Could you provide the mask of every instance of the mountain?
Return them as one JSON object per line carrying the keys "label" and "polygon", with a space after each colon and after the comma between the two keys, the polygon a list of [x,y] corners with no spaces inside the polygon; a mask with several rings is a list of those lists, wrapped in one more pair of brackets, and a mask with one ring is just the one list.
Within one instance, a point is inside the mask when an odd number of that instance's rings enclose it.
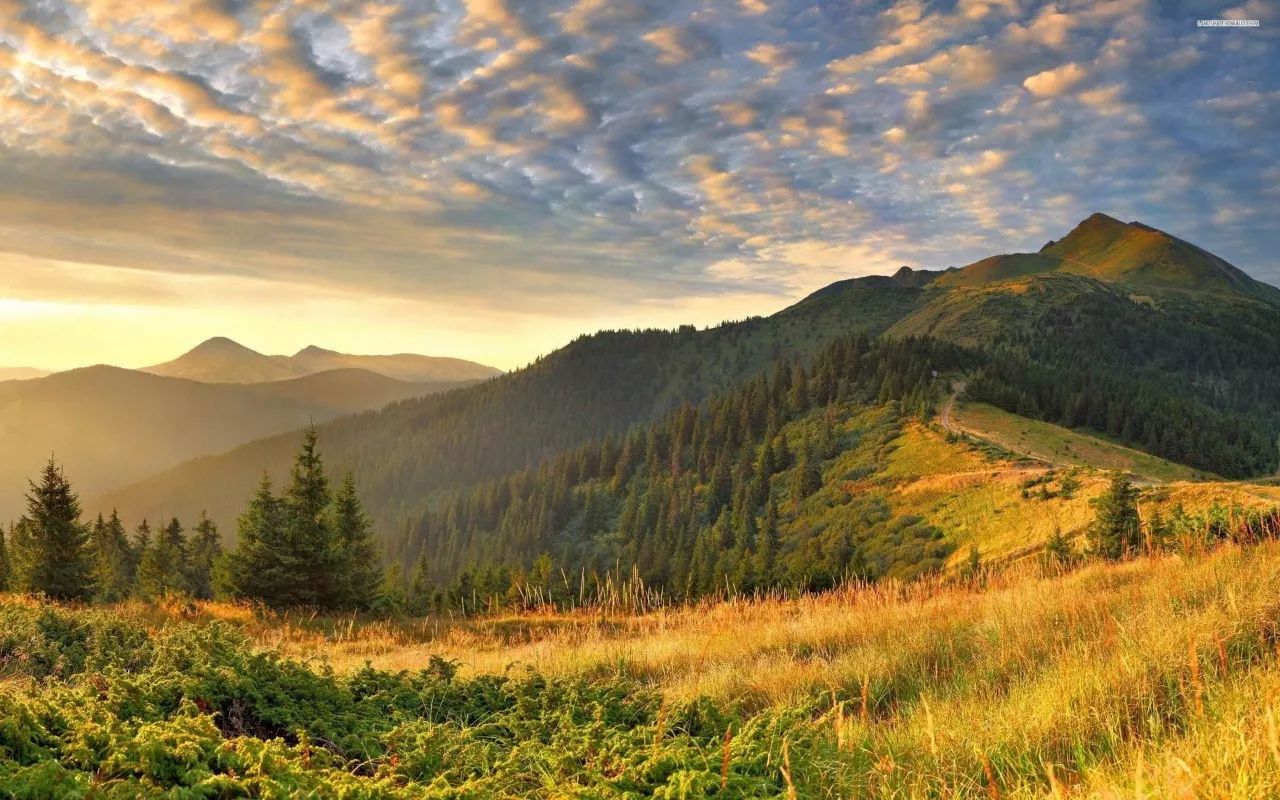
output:
{"label": "mountain", "polygon": [[323,406],[330,417],[379,408],[398,401],[438,393],[474,383],[474,380],[449,381],[414,381],[400,380],[367,369],[347,368],[336,368],[282,381],[240,384],[246,391],[262,397],[270,397],[301,404],[317,404]]}
{"label": "mountain", "polygon": [[1280,303],[1280,289],[1258,281],[1224,260],[1195,245],[1140,222],[1125,223],[1102,213],[1096,213],[1081,222],[1062,239],[1048,242],[1038,253],[1018,253],[993,256],[936,277],[936,284],[943,287],[978,286],[1029,276],[1050,273],[1084,276],[1105,283],[1137,289],[1222,295],[1228,298],[1250,298],[1273,304]]}
{"label": "mountain", "polygon": [[223,451],[251,440],[401,400],[454,388],[456,383],[407,383],[364,370],[334,370],[285,381],[247,384],[210,384],[106,366],[93,366],[29,380],[0,382],[0,509],[0,519],[9,520],[20,512],[27,478],[35,475],[51,454],[56,455],[81,492],[89,496],[199,456]]}
{"label": "mountain", "polygon": [[[1143,225],[1094,215],[1040,253],[999,256],[949,271],[911,270],[838,282],[769,317],[736,321],[705,330],[614,331],[584,336],[522,370],[446,395],[421,398],[325,425],[320,432],[322,449],[335,469],[355,471],[364,497],[383,528],[396,529],[419,509],[456,491],[505,475],[732,388],[790,358],[808,359],[822,347],[856,331],[893,338],[930,337],[959,345],[971,351],[970,390],[975,398],[1011,412],[1094,433],[1204,471],[1239,478],[1275,470],[1280,408],[1280,303],[1272,298],[1278,292],[1191,244]],[[193,513],[206,506],[223,523],[234,518],[263,470],[284,476],[297,440],[292,434],[251,442],[229,453],[188,463],[97,499],[97,506],[116,505],[133,516],[152,515],[162,506]]]}
{"label": "mountain", "polygon": [[14,380],[26,380],[43,377],[49,374],[47,371],[25,367],[0,367],[0,382]]}
{"label": "mountain", "polygon": [[461,382],[485,379],[501,374],[500,370],[473,362],[455,358],[427,356],[412,354],[378,355],[357,355],[345,354],[309,345],[288,359],[289,364],[305,374],[329,370],[354,368],[367,370],[403,381]]}
{"label": "mountain", "polygon": [[302,373],[277,357],[262,354],[225,337],[215,337],[203,342],[174,360],[144,368],[140,371],[157,375],[210,383],[252,383],[284,380],[300,377]]}
{"label": "mountain", "polygon": [[174,360],[144,368],[142,372],[211,383],[253,383],[282,381],[337,369],[361,369],[401,381],[443,383],[482,380],[502,373],[497,369],[461,359],[404,354],[377,356],[352,355],[310,346],[291,356],[264,355],[225,337],[213,337]]}

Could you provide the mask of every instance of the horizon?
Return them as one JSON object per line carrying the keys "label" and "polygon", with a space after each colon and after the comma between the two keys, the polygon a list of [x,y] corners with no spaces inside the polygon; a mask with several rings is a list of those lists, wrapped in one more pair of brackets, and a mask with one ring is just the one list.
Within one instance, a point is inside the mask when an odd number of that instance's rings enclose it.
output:
{"label": "horizon", "polygon": [[[172,356],[169,343],[229,334],[266,352],[285,352],[318,337],[344,352],[426,351],[512,369],[584,332],[617,327],[701,326],[776,310],[837,279],[892,272],[900,265],[957,266],[997,253],[1032,250],[1096,208],[1173,232],[1272,284],[1280,281],[1280,232],[1266,222],[1280,184],[1274,164],[1276,9],[1257,0],[1206,3],[1194,9],[1142,0],[968,0],[840,5],[744,0],[668,5],[551,0],[537,9],[503,0],[471,0],[446,7],[355,2],[337,8],[298,2],[117,4],[96,0],[2,1],[0,19],[0,153],[0,363],[57,369],[97,362],[143,366]],[[1200,27],[1196,17],[1262,20],[1259,27]]]}
{"label": "horizon", "polygon": [[[525,360],[508,365],[462,356],[452,352],[426,352],[392,347],[370,350],[350,350],[309,340],[301,344],[263,347],[235,335],[224,332],[207,335],[176,353],[160,354],[144,363],[126,364],[98,360],[52,368],[38,364],[11,364],[0,362],[0,370],[31,369],[49,374],[99,366],[141,370],[179,358],[210,342],[224,340],[262,355],[287,358],[312,348],[353,355],[381,356],[392,355],[418,355],[436,358],[458,358],[498,369],[503,373],[510,373],[531,365],[538,359],[567,345],[577,338],[611,331],[649,329],[673,330],[691,324],[702,331],[756,316],[768,316],[779,312],[829,286],[852,278],[869,277],[890,277],[904,269],[920,272],[946,272],[970,266],[975,262],[943,266],[902,264],[882,271],[842,276],[838,274],[830,275],[825,282],[788,297],[779,299],[779,305],[739,316],[697,321],[679,319],[662,324],[643,323],[632,325],[616,324],[568,333],[565,338],[529,355]],[[1093,217],[1103,217],[1127,225],[1134,224],[1147,225],[1141,219],[1126,220],[1103,211],[1093,211],[1062,231],[1061,236]],[[1154,226],[1147,226],[1197,246],[1195,242]],[[1251,277],[1280,289],[1280,282]],[[991,253],[978,259],[1018,252],[1034,252],[1018,250],[1005,253]]]}

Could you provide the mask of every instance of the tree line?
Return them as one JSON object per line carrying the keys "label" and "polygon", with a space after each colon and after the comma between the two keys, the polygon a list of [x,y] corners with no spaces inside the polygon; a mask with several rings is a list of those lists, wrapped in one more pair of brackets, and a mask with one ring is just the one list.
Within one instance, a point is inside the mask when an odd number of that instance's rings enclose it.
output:
{"label": "tree line", "polygon": [[[1044,283],[1045,293],[1025,315],[1011,316],[991,334],[983,359],[986,368],[966,387],[968,396],[1018,414],[1076,428],[1085,428],[1154,454],[1227,477],[1248,477],[1274,473],[1280,460],[1280,416],[1275,399],[1280,393],[1280,309],[1261,303],[1220,298],[1211,301],[1172,294],[1160,298],[1158,310],[1130,298],[1128,294],[1078,276],[1060,276]],[[1093,288],[1080,292],[1079,283]]]}
{"label": "tree line", "polygon": [[189,533],[176,517],[155,531],[145,518],[130,536],[116,513],[84,523],[79,499],[61,466],[51,457],[37,481],[30,482],[26,513],[0,537],[0,588],[39,594],[60,600],[112,602],[132,598],[151,600],[171,597],[244,599],[275,607],[308,606],[328,610],[373,608],[379,599],[382,581],[379,552],[373,530],[349,473],[336,491],[330,487],[313,429],[306,430],[288,485],[278,497],[266,475],[238,521],[236,547],[224,553],[216,525],[204,515]]}

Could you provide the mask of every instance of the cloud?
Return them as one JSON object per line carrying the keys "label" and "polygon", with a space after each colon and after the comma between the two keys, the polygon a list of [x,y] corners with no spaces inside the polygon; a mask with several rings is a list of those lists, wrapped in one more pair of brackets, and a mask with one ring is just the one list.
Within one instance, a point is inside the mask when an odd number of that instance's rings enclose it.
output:
{"label": "cloud", "polygon": [[1028,24],[1010,23],[1006,33],[1010,41],[1018,45],[1035,44],[1060,50],[1066,45],[1073,30],[1078,24],[1078,20],[1069,14],[1058,11],[1056,5],[1043,8]]}
{"label": "cloud", "polygon": [[685,32],[677,26],[665,26],[648,32],[643,35],[643,39],[661,52],[661,59],[664,63],[679,64],[692,58],[693,54],[686,40]]}
{"label": "cloud", "polygon": [[1026,89],[1034,95],[1041,97],[1050,97],[1059,95],[1075,86],[1087,77],[1087,70],[1074,62],[1065,64],[1056,68],[1040,72],[1026,78],[1023,84]]}
{"label": "cloud", "polygon": [[[655,310],[675,294],[709,315],[726,296],[756,309],[860,264],[956,264],[1001,250],[1034,247],[1099,204],[1175,231],[1206,231],[1203,244],[1259,274],[1279,269],[1280,233],[1238,211],[1275,205],[1272,143],[1280,126],[1270,88],[1279,63],[1267,4],[1235,0],[1214,13],[1263,18],[1263,28],[1212,36],[1148,0],[977,0],[821,4],[767,0],[550,0],[534,5],[503,0],[422,3],[399,0],[224,2],[220,0],[0,0],[0,252],[169,275],[227,275],[363,295],[429,295],[493,321],[554,301],[587,328],[597,308]],[[14,267],[0,267],[0,282],[17,286]]]}
{"label": "cloud", "polygon": [[999,72],[997,60],[992,52],[984,47],[965,44],[939,52],[924,61],[895,68],[879,78],[879,82],[894,84],[913,84],[928,83],[939,79],[968,87],[976,87],[988,84],[997,78]]}
{"label": "cloud", "polygon": [[985,150],[974,159],[962,166],[959,171],[963,175],[967,177],[976,177],[988,175],[1000,169],[1008,162],[1009,156],[1007,152],[992,150]]}

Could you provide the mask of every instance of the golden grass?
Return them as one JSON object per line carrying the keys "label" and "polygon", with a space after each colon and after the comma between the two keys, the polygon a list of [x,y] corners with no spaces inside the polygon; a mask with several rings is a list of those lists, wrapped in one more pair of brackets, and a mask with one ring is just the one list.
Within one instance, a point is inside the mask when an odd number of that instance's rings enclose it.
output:
{"label": "golden grass", "polygon": [[[195,610],[126,604],[118,612],[159,625],[170,620],[232,622],[265,647],[351,671],[367,662],[391,670],[423,668],[432,654],[457,660],[464,675],[490,674],[529,667],[558,676],[629,675],[677,700],[703,696],[753,712],[809,709],[796,721],[829,740],[830,760],[825,763],[865,797],[990,797],[993,786],[1000,797],[1280,797],[1280,672],[1275,655],[1280,636],[1280,542],[1252,548],[1228,546],[1200,557],[1160,556],[1119,564],[1091,564],[1065,575],[1043,575],[1028,562],[967,585],[939,580],[852,587],[818,596],[711,603],[632,616],[610,616],[594,612],[510,614],[470,620],[418,619],[395,622],[305,615],[262,615],[232,604],[199,604]],[[786,768],[799,774],[813,762],[795,761]]]}

